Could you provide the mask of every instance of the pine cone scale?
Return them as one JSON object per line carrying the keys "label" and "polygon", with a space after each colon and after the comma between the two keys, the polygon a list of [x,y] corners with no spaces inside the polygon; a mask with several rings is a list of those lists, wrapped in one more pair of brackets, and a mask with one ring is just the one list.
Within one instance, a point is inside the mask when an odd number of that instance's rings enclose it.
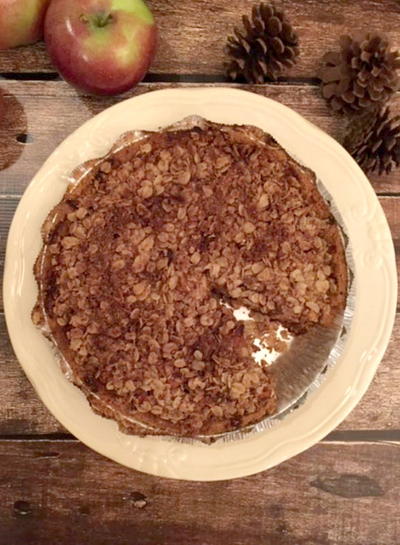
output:
{"label": "pine cone scale", "polygon": [[274,9],[272,5],[264,3],[262,3],[257,10],[257,8],[255,5],[253,9],[256,14],[257,17],[259,12],[261,16],[264,20],[266,20],[273,16],[275,10]]}
{"label": "pine cone scale", "polygon": [[330,84],[332,85],[326,84],[322,90],[323,97],[328,100],[335,96],[335,92],[336,88],[335,84]]}
{"label": "pine cone scale", "polygon": [[354,93],[350,90],[342,94],[342,98],[346,103],[350,105],[354,104],[355,100],[355,98]]}
{"label": "pine cone scale", "polygon": [[281,33],[282,29],[282,25],[280,20],[276,17],[272,17],[267,21],[266,25],[266,29],[270,36],[273,37],[277,36]]}
{"label": "pine cone scale", "polygon": [[[266,44],[265,41],[260,38],[258,38],[255,42],[255,47],[257,51],[260,55],[264,55],[266,54],[268,49]],[[250,50],[250,47],[249,48]]]}
{"label": "pine cone scale", "polygon": [[354,86],[353,91],[355,97],[359,98],[363,98],[365,94],[365,88],[362,86],[357,82],[356,83]]}

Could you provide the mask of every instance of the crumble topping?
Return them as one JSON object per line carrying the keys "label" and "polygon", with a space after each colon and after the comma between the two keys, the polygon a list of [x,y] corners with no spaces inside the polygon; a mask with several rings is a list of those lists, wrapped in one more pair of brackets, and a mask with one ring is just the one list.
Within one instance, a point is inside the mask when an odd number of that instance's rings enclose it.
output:
{"label": "crumble topping", "polygon": [[[314,175],[291,159],[273,139],[255,128],[221,126],[209,123],[203,128],[156,132],[102,159],[78,185],[69,189],[44,226],[44,247],[35,268],[40,294],[32,319],[39,325],[47,321],[52,337],[71,369],[76,383],[82,388],[97,411],[118,420],[129,432],[129,417],[163,433],[190,436],[226,432],[258,421],[275,412],[277,404],[271,367],[253,361],[254,339],[269,335],[281,324],[294,336],[305,332],[318,323],[328,327],[343,308],[346,294],[346,267],[339,229],[317,189]],[[252,320],[236,320],[233,309],[248,308]]]}

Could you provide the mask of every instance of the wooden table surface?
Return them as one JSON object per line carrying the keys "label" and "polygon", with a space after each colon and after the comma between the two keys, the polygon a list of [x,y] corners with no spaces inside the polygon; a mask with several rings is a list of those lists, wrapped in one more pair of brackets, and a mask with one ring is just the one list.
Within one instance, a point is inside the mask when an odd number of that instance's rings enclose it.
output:
{"label": "wooden table surface", "polygon": [[[227,482],[201,483],[172,481],[141,474],[118,465],[89,450],[62,428],[44,407],[19,366],[9,342],[0,300],[0,545],[179,545],[400,545],[400,319],[396,321],[391,343],[367,394],[350,416],[321,443],[278,467],[254,476]],[[0,266],[2,275],[7,231],[19,200],[31,178],[54,148],[75,128],[121,98],[94,98],[76,92],[56,75],[42,44],[29,47],[0,52],[0,88],[5,94],[6,114],[0,125]],[[335,45],[341,33],[372,29],[386,32],[400,48],[400,3],[396,0],[283,0],[283,4],[301,36],[301,57],[296,67],[277,84],[241,86],[284,103],[337,138],[343,130],[343,121],[330,113],[320,95],[315,76],[322,54]],[[224,84],[223,47],[227,35],[253,3],[249,0],[151,0],[150,4],[159,22],[161,38],[157,57],[148,76],[129,96],[171,86]],[[392,229],[398,260],[400,255],[400,168],[388,176],[370,177]],[[393,100],[393,110],[400,114],[400,95]]]}

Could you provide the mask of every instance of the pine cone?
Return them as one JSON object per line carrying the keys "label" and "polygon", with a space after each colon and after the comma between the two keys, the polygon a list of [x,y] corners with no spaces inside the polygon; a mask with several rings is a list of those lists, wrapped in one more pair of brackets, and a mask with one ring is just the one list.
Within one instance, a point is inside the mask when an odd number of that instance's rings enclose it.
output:
{"label": "pine cone", "polygon": [[384,109],[365,112],[352,120],[343,143],[345,147],[363,169],[366,173],[377,171],[381,174],[384,172],[389,173],[394,167],[400,165],[400,116],[390,117],[390,111],[388,107]]}
{"label": "pine cone", "polygon": [[243,16],[242,19],[244,30],[234,29],[234,36],[229,36],[227,41],[226,52],[231,58],[230,62],[226,64],[227,74],[232,81],[244,80],[250,83],[262,83],[268,80],[276,80],[284,67],[291,67],[296,63],[296,58],[299,54],[298,37],[290,24],[286,19],[284,13],[271,4],[262,3],[253,7],[251,17]]}
{"label": "pine cone", "polygon": [[385,103],[388,99],[399,87],[399,79],[397,70],[400,66],[400,51],[390,51],[390,45],[384,37],[374,34],[368,34],[363,37],[355,38],[348,36],[342,36],[340,40],[341,52],[328,52],[323,58],[324,64],[319,73],[323,95],[334,111],[341,112],[352,112],[379,106]]}

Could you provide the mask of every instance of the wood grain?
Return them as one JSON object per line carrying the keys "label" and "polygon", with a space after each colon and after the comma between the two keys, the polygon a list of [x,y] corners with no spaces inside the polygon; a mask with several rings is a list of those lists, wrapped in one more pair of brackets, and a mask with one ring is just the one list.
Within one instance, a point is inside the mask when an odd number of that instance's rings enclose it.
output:
{"label": "wood grain", "polygon": [[[5,92],[6,116],[0,124],[0,194],[20,195],[24,190],[33,176],[56,146],[85,121],[120,100],[119,98],[98,98],[82,96],[64,82],[3,81],[0,87]],[[333,115],[321,97],[317,88],[306,85],[283,85],[237,86],[278,101],[294,109],[307,119],[339,140],[344,131],[345,123],[341,117]],[[381,195],[400,193],[400,169],[396,169],[392,174],[383,176],[371,175],[370,179],[376,192]],[[134,96],[154,90],[172,86],[168,84],[140,84],[129,96]],[[393,112],[400,115],[400,93],[393,100]],[[173,84],[175,88],[185,84]],[[347,183],[344,179],[339,183]]]}
{"label": "wood grain", "polygon": [[14,354],[8,335],[4,318],[4,314],[0,314],[0,382],[1,386],[0,393],[0,436],[23,435],[62,433],[66,431],[52,416],[42,403],[25,375]]}
{"label": "wood grain", "polygon": [[0,545],[55,545],[90,543],[96,545],[218,545],[228,542],[232,545],[397,545],[400,532],[400,467],[398,463],[399,444],[320,444],[274,469],[251,477],[224,482],[198,483],[162,479],[142,474],[122,467],[92,452],[81,444],[57,441],[48,442],[2,441],[0,445]]}
{"label": "wood grain", "polygon": [[[4,315],[0,313],[0,382],[2,386],[0,390],[0,436],[19,435],[66,433],[65,429],[52,417],[40,400],[27,379],[14,354],[6,331]],[[338,430],[374,430],[392,432],[394,437],[398,437],[400,433],[400,391],[398,387],[400,380],[400,353],[398,349],[400,345],[400,313],[397,318],[391,342],[373,382],[364,398],[344,422],[339,426]]]}
{"label": "wood grain", "polygon": [[[158,52],[150,72],[168,79],[168,75],[203,75],[222,76],[224,72],[225,55],[223,50],[228,36],[235,26],[240,25],[242,14],[249,13],[254,2],[250,0],[195,0],[182,0],[178,2],[170,0],[149,0],[149,4],[155,15],[159,26],[160,36]],[[336,48],[339,36],[345,33],[358,31],[363,32],[374,30],[387,33],[395,46],[400,46],[400,36],[397,29],[400,25],[400,7],[397,0],[365,0],[361,1],[347,0],[280,0],[279,4],[284,7],[288,17],[299,34],[301,46],[301,56],[295,68],[285,75],[291,78],[315,78],[321,57],[327,50]],[[55,72],[47,55],[44,44],[38,45],[6,51],[0,51],[0,73],[19,72]]]}

